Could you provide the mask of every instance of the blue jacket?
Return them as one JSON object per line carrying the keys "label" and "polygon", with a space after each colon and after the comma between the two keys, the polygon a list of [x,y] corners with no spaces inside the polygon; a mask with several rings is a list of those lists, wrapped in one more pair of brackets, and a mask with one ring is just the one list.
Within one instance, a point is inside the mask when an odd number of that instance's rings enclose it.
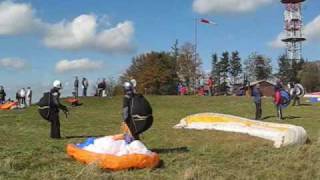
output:
{"label": "blue jacket", "polygon": [[261,102],[261,97],[263,96],[261,90],[255,87],[254,86],[252,93],[253,99],[255,103],[257,103]]}

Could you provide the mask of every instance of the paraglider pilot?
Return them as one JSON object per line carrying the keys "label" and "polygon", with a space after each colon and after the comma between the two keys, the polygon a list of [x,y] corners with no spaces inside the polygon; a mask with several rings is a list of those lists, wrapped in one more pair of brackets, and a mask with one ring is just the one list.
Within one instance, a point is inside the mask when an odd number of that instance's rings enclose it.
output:
{"label": "paraglider pilot", "polygon": [[130,131],[130,126],[132,130],[134,126],[132,121],[131,112],[131,103],[130,103],[134,95],[134,91],[133,86],[131,83],[127,82],[125,82],[123,86],[124,90],[123,107],[122,106],[123,112],[122,112],[124,131],[129,130],[129,134],[125,134],[125,137],[126,141],[129,141],[134,139],[139,140],[139,135],[134,135],[135,133]]}
{"label": "paraglider pilot", "polygon": [[60,97],[60,90],[62,89],[62,85],[60,81],[56,80],[53,84],[53,88],[49,91],[51,92],[44,93],[44,95],[40,100],[38,103],[39,108],[39,112],[42,117],[47,120],[51,123],[51,128],[50,137],[53,138],[57,139],[61,138],[60,131],[60,126],[59,113],[60,109],[63,110],[66,115],[68,114],[68,110],[67,107],[61,104],[59,99]]}
{"label": "paraglider pilot", "polygon": [[123,86],[125,95],[124,94],[123,103],[123,110],[122,114],[123,118],[123,122],[122,124],[124,132],[124,137],[123,137],[127,143],[129,143],[134,140],[138,140],[140,139],[139,135],[145,131],[150,128],[153,122],[152,109],[149,103],[142,95],[138,94],[135,93],[134,86],[129,82],[125,82]]}
{"label": "paraglider pilot", "polygon": [[68,111],[67,107],[61,104],[59,99],[60,97],[60,90],[62,89],[62,85],[60,81],[57,80],[53,82],[53,87],[50,91],[51,102],[50,105],[50,112],[49,121],[51,121],[51,135],[50,133],[51,138],[61,138],[60,131],[60,130],[59,109],[63,110],[66,113],[68,113]]}

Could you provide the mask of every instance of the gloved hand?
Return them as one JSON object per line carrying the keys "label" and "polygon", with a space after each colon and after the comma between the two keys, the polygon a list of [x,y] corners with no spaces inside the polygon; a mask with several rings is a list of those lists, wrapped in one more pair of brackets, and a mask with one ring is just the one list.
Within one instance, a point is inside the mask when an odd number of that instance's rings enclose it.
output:
{"label": "gloved hand", "polygon": [[67,108],[63,110],[63,111],[65,115],[67,119],[69,115],[69,112]]}
{"label": "gloved hand", "polygon": [[124,139],[126,144],[130,144],[133,140],[134,142],[134,138],[130,135],[126,133],[125,135],[124,133]]}

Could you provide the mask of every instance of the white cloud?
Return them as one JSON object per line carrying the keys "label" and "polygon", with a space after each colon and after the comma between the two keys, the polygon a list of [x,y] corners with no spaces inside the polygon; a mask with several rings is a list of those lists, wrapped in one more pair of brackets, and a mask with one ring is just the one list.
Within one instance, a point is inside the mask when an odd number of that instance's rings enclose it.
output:
{"label": "white cloud", "polygon": [[73,20],[72,22],[61,22],[57,24],[53,25],[49,28],[47,33],[44,39],[44,43],[49,47],[57,48],[62,49],[75,49],[84,48],[90,44],[93,40],[95,36],[96,26],[97,26],[95,18],[93,15],[81,15]]}
{"label": "white cloud", "polygon": [[201,14],[206,14],[227,13],[243,13],[253,11],[257,9],[259,7],[269,4],[273,2],[273,0],[194,0],[193,3],[193,10],[198,13]]}
{"label": "white cloud", "polygon": [[39,33],[45,45],[50,48],[66,50],[84,50],[99,51],[105,53],[128,53],[134,50],[133,40],[134,32],[134,24],[130,21],[125,21],[119,23],[113,27],[111,26],[110,17],[106,15],[104,15],[98,18],[94,15],[86,14],[81,15],[70,21],[65,20],[58,23],[52,24],[44,22],[35,16],[35,11],[30,4],[22,3],[18,3],[8,0],[6,1],[0,2],[0,35],[14,35],[35,32]]}
{"label": "white cloud", "polygon": [[[307,40],[307,42],[320,42],[320,15],[318,16],[310,22],[304,27],[303,33]],[[281,32],[274,40],[268,43],[269,46],[273,48],[283,48],[285,47],[285,43],[284,43],[280,40],[283,39],[285,37],[285,33],[283,32]]]}
{"label": "white cloud", "polygon": [[285,43],[281,40],[285,37],[285,33],[283,32],[281,32],[277,37],[276,39],[268,43],[269,46],[273,48],[282,48],[286,47]]}
{"label": "white cloud", "polygon": [[2,69],[17,70],[21,70],[25,68],[26,68],[26,64],[24,60],[17,58],[2,58],[4,59],[0,59],[0,70]]}
{"label": "white cloud", "polygon": [[57,63],[55,68],[56,72],[61,73],[63,73],[73,71],[87,71],[94,70],[98,69],[102,67],[103,63],[98,61],[93,61],[87,58],[82,58],[84,59],[68,60],[62,60]]}
{"label": "white cloud", "polygon": [[318,16],[305,26],[304,32],[308,41],[319,41],[320,43],[320,15],[318,15]]}
{"label": "white cloud", "polygon": [[118,23],[116,27],[109,29],[103,31],[98,34],[97,35],[95,39],[95,48],[102,51],[111,52],[119,51],[126,52],[131,52],[134,48],[131,41],[134,33],[134,29],[133,24],[131,21],[126,21],[122,23]]}
{"label": "white cloud", "polygon": [[52,26],[48,31],[44,39],[44,43],[49,47],[67,50],[79,50],[88,49],[110,53],[123,52],[131,52],[133,49],[132,40],[134,32],[133,22],[127,21],[120,23],[115,27],[97,32],[98,26],[97,20],[96,16],[92,15],[80,15],[71,22],[61,22]]}
{"label": "white cloud", "polygon": [[44,27],[44,24],[38,19],[34,16],[34,11],[31,6],[32,5],[20,3],[15,3],[11,1],[4,1],[0,3],[0,35],[13,35],[33,32]]}

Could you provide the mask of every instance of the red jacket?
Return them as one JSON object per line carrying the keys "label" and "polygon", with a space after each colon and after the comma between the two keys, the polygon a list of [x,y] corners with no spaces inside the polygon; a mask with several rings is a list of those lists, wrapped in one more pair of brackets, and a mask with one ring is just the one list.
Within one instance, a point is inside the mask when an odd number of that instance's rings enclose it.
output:
{"label": "red jacket", "polygon": [[209,79],[208,79],[207,83],[209,87],[212,87],[213,85],[213,80]]}
{"label": "red jacket", "polygon": [[274,97],[274,101],[276,105],[282,104],[281,103],[281,95],[279,90],[278,90],[276,91],[275,92]]}

